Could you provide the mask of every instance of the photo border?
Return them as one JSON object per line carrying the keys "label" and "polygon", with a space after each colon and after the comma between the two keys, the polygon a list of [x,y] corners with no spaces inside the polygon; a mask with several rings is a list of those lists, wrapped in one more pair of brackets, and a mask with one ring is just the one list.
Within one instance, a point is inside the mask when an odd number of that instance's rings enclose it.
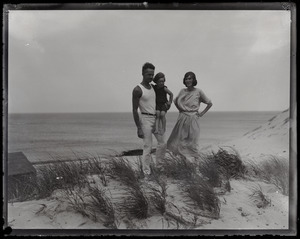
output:
{"label": "photo border", "polygon": [[[3,173],[3,192],[4,196],[3,209],[3,230],[4,234],[12,236],[32,236],[49,235],[53,236],[57,235],[64,236],[111,235],[158,236],[187,236],[204,235],[208,236],[217,235],[288,235],[292,236],[297,234],[297,181],[298,177],[297,172],[297,108],[296,53],[296,4],[292,2],[242,2],[223,3],[173,3],[163,4],[146,2],[142,3],[62,3],[45,4],[39,3],[4,4],[3,13],[3,66],[2,80],[3,94],[2,109],[3,128],[2,132],[3,144],[2,161]],[[283,10],[291,12],[291,30],[290,65],[290,127],[289,132],[290,152],[289,159],[290,174],[289,218],[289,229],[283,230],[269,230],[265,229],[261,230],[205,230],[201,229],[185,230],[119,230],[101,229],[97,230],[91,229],[10,229],[7,223],[8,214],[7,203],[7,173],[8,168],[7,164],[8,152],[8,72],[8,16],[10,10],[108,10]]]}

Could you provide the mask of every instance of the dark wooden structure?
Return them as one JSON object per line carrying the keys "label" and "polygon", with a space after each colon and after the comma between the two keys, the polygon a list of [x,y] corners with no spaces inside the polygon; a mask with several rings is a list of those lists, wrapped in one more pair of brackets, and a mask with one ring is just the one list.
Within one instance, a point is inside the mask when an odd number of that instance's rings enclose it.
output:
{"label": "dark wooden structure", "polygon": [[7,163],[8,167],[8,172],[6,172],[7,178],[8,200],[24,200],[32,193],[34,189],[34,185],[33,185],[36,180],[36,170],[31,163],[27,158],[22,152],[16,152],[14,153],[8,153],[8,159]]}
{"label": "dark wooden structure", "polygon": [[8,153],[8,170],[7,174],[10,179],[10,177],[27,176],[35,176],[36,174],[36,170],[31,163],[27,158],[22,152],[16,152],[14,153]]}

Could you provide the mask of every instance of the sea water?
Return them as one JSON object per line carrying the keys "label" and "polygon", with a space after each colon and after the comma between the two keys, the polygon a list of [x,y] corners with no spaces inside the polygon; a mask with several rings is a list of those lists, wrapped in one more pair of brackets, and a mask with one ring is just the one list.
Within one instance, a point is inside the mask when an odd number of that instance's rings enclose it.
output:
{"label": "sea water", "polygon": [[[61,159],[69,159],[81,157],[83,155],[114,155],[129,150],[142,148],[142,139],[137,137],[137,131],[131,111],[124,113],[73,113],[29,114],[8,114],[8,152],[23,152],[31,162],[37,162]],[[218,112],[210,111],[200,119],[200,147],[208,145],[221,143],[241,137],[246,133],[258,127],[280,112]],[[169,137],[178,117],[178,112],[167,112],[167,121],[166,140]],[[154,138],[154,146],[155,147],[156,143]]]}

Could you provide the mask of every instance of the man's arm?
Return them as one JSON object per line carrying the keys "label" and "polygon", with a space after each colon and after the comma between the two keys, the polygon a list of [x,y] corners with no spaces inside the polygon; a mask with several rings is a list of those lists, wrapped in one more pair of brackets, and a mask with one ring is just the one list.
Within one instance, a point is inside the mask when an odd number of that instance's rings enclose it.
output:
{"label": "man's arm", "polygon": [[142,95],[142,92],[139,86],[137,86],[133,89],[132,96],[132,111],[134,120],[137,127],[137,133],[139,138],[143,138],[144,136],[141,126],[138,112],[139,100]]}

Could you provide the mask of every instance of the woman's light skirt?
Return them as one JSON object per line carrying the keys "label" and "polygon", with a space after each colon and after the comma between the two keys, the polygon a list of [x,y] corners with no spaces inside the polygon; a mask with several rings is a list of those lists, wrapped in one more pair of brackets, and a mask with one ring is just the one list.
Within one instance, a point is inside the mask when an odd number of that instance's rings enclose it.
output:
{"label": "woman's light skirt", "polygon": [[199,116],[197,116],[195,112],[191,113],[181,112],[167,142],[167,147],[170,151],[176,155],[181,155],[187,158],[192,157],[199,157],[199,147],[200,129]]}

